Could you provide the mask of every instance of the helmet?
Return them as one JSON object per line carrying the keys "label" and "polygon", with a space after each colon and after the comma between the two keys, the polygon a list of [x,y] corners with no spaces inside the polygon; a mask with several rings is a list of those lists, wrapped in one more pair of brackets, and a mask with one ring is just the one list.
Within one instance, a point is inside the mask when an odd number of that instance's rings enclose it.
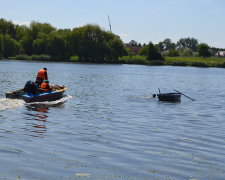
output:
{"label": "helmet", "polygon": [[47,68],[46,67],[42,68],[47,71]]}

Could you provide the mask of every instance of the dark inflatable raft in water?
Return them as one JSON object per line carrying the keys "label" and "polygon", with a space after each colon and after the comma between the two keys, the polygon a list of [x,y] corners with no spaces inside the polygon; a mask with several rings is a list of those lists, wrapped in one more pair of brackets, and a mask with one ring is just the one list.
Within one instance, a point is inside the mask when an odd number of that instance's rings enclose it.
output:
{"label": "dark inflatable raft in water", "polygon": [[161,94],[157,94],[157,96],[160,102],[161,101],[166,101],[179,102],[181,99],[181,94],[179,93],[161,93],[163,94],[159,93]]}

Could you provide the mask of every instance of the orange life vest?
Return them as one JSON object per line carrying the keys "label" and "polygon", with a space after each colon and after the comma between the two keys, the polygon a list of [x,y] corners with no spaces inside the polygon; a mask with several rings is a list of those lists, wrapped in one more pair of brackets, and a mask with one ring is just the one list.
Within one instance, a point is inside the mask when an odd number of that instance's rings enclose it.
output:
{"label": "orange life vest", "polygon": [[46,74],[46,70],[42,69],[41,69],[38,71],[37,78],[46,79],[47,79]]}
{"label": "orange life vest", "polygon": [[49,83],[42,83],[40,88],[44,90],[46,92],[51,90],[50,86],[49,88]]}

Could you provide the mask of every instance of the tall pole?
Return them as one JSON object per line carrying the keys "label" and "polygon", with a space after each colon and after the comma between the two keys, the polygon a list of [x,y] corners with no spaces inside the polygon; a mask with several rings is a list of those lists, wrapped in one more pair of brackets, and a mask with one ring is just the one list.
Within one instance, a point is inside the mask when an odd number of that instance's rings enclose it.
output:
{"label": "tall pole", "polygon": [[109,14],[108,16],[109,23],[110,31],[111,32],[112,32],[111,28],[111,24]]}

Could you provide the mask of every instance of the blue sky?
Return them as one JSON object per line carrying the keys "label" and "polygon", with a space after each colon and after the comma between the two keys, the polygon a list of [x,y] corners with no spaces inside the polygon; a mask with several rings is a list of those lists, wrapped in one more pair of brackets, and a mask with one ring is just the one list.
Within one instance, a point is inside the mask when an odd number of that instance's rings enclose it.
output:
{"label": "blue sky", "polygon": [[170,38],[173,42],[177,42],[180,38],[193,37],[197,39],[201,42],[207,43],[208,45],[221,48],[225,48],[225,25],[224,21],[225,17],[225,0],[0,0],[0,17],[18,24],[28,24],[32,21],[37,21],[42,23],[46,22],[57,28],[73,28],[89,24],[97,24],[105,30],[109,30],[108,15],[110,16],[113,33],[119,35],[124,42],[127,43],[133,40],[137,41],[139,43],[149,43],[151,40],[154,44],[162,41],[166,38]]}

